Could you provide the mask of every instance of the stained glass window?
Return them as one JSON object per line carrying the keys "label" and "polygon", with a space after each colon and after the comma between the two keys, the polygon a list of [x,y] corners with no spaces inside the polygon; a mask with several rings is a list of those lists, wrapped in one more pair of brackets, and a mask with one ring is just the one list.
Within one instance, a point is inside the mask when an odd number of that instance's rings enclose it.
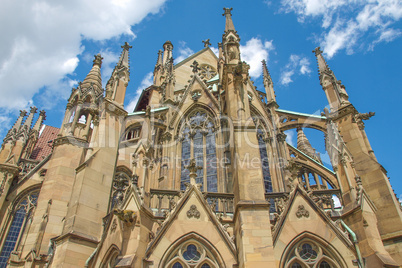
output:
{"label": "stained glass window", "polygon": [[182,264],[178,262],[177,262],[171,267],[174,268],[183,268]]}
{"label": "stained glass window", "polygon": [[7,267],[7,262],[10,256],[11,252],[15,249],[18,239],[22,230],[23,232],[25,228],[26,220],[27,216],[31,215],[33,209],[36,205],[37,201],[38,193],[32,193],[26,196],[22,200],[15,208],[14,213],[5,241],[1,250],[0,257],[0,268]]}
{"label": "stained glass window", "polygon": [[[189,165],[189,163],[191,156],[191,142],[188,136],[185,136],[184,140],[182,142],[182,154],[181,173],[181,187],[180,185],[181,190],[185,190],[186,188],[186,183],[190,183],[189,170],[185,167]],[[189,129],[187,127],[184,132],[184,133],[188,133]]]}
{"label": "stained glass window", "polygon": [[263,178],[265,190],[266,193],[269,193],[273,191],[272,188],[272,184],[269,166],[268,156],[267,153],[266,144],[263,138],[262,131],[263,130],[258,129],[257,136],[258,134],[258,141],[260,154],[262,170],[263,174]]}
{"label": "stained glass window", "polygon": [[206,136],[206,167],[207,173],[206,171],[207,181],[207,187],[209,192],[217,192],[218,190],[217,177],[217,167],[216,158],[215,139],[215,135],[211,128],[209,131],[207,135]]}
{"label": "stained glass window", "polygon": [[324,261],[322,261],[319,266],[319,268],[331,268],[331,266],[328,262]]}
{"label": "stained glass window", "polygon": [[[217,163],[216,159],[215,136],[213,129],[214,125],[211,120],[207,115],[208,114],[198,111],[184,120],[186,125],[183,129],[182,134],[182,153],[181,176],[181,183],[180,187],[182,191],[186,189],[186,183],[190,183],[189,172],[186,168],[191,158],[196,159],[196,165],[200,167],[197,171],[196,183],[201,185],[201,191],[217,192],[218,188],[217,177]],[[193,132],[193,136],[189,134]],[[204,184],[206,181],[206,188]]]}

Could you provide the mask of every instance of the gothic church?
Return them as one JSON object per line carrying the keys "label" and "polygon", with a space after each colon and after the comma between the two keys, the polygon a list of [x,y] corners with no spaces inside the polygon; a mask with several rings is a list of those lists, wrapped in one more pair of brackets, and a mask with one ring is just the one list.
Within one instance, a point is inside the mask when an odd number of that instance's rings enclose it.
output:
{"label": "gothic church", "polygon": [[[104,90],[101,81],[102,55],[96,55],[88,75],[70,94],[61,128],[43,126],[45,113],[32,107],[29,114],[24,110],[5,138],[0,153],[0,267],[152,267],[156,268],[211,267],[272,267],[295,268],[398,267],[402,262],[402,222],[401,207],[393,192],[384,169],[376,159],[364,129],[364,122],[374,114],[357,112],[344,87],[327,64],[319,48],[313,50],[317,59],[321,86],[328,100],[329,108],[319,116],[280,109],[275,97],[274,87],[266,63],[262,62],[265,93],[256,89],[249,77],[249,65],[241,59],[239,37],[232,20],[231,9],[224,8],[225,26],[217,57],[205,41],[205,48],[177,64],[173,63],[173,45],[169,40],[158,53],[152,85],[144,89],[134,111],[126,111],[123,106],[129,78],[129,44],[122,46],[121,56]],[[326,168],[304,133],[304,128],[312,128],[324,132],[326,148],[332,162],[332,169]],[[284,130],[297,129],[297,147],[286,144]]]}

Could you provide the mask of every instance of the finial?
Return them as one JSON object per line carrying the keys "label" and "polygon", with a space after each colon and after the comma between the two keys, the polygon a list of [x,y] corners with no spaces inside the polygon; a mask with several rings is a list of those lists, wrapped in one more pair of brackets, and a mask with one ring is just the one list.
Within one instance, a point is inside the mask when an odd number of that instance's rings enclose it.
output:
{"label": "finial", "polygon": [[30,114],[35,114],[37,111],[37,107],[33,106],[31,107],[30,108]]}
{"label": "finial", "polygon": [[128,49],[132,48],[132,46],[130,46],[128,42],[124,42],[126,43],[122,46],[120,47],[123,48],[125,50],[130,50]]}
{"label": "finial", "polygon": [[20,110],[20,117],[25,117],[27,113],[27,111],[25,110]]}
{"label": "finial", "polygon": [[315,53],[315,57],[316,56],[323,53],[323,52],[320,48],[319,46],[317,47],[311,52]]}
{"label": "finial", "polygon": [[201,69],[197,66],[199,65],[197,61],[195,59],[192,65],[189,66],[193,68],[193,73],[196,73]]}
{"label": "finial", "polygon": [[230,15],[231,16],[232,15],[231,12],[233,9],[234,8],[224,8],[226,7],[223,8],[224,12],[222,15],[223,16]]}
{"label": "finial", "polygon": [[103,58],[102,58],[100,53],[94,56],[95,58],[93,61],[93,65],[99,65],[99,67],[101,67]]}
{"label": "finial", "polygon": [[207,40],[201,41],[204,43],[204,47],[208,47],[212,44],[208,41],[210,41],[210,39],[205,39]]}

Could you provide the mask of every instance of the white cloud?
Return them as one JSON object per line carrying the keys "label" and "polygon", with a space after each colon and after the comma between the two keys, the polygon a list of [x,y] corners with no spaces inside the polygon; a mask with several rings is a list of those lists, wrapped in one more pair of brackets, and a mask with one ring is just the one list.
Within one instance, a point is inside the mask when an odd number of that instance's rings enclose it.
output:
{"label": "white cloud", "polygon": [[147,88],[148,87],[153,84],[153,72],[148,72],[150,73],[147,73],[141,82],[140,86],[137,89],[135,93],[133,98],[131,99],[129,103],[125,108],[129,113],[133,112],[143,89]]}
{"label": "white cloud", "polygon": [[291,12],[295,13],[298,17],[299,22],[305,22],[307,18],[321,18],[323,31],[318,41],[329,59],[339,51],[345,49],[348,54],[353,53],[356,48],[362,48],[372,49],[377,44],[381,42],[389,42],[400,36],[401,32],[391,27],[391,25],[402,18],[402,2],[399,0],[370,0],[366,1],[352,0],[281,0],[282,10],[287,13]]}
{"label": "white cloud", "polygon": [[109,50],[111,49],[108,49],[100,51],[101,56],[103,57],[102,64],[101,73],[102,71],[102,85],[104,88],[106,84],[110,77],[113,70],[119,59],[120,55],[117,54],[111,51]]}
{"label": "white cloud", "polygon": [[179,41],[178,56],[174,61],[175,63],[176,64],[182,61],[193,54],[194,54],[194,51],[190,48],[187,46],[186,42],[182,41]]}
{"label": "white cloud", "polygon": [[219,56],[219,49],[214,47],[210,46],[210,48],[214,53],[218,58]]}
{"label": "white cloud", "polygon": [[309,60],[305,57],[300,56],[298,55],[292,54],[289,59],[289,61],[282,71],[280,79],[280,83],[283,85],[287,85],[292,82],[293,82],[292,77],[292,76],[296,74],[303,75],[307,75],[311,73],[310,64]]}
{"label": "white cloud", "polygon": [[263,42],[258,38],[252,38],[246,42],[246,46],[240,46],[241,59],[245,61],[250,65],[250,69],[249,73],[251,77],[255,78],[259,77],[262,73],[262,66],[261,62],[264,58],[267,62],[269,58],[269,52],[273,50],[274,48],[272,40]]}
{"label": "white cloud", "polygon": [[0,101],[0,108],[16,110],[24,107],[41,88],[46,87],[45,91],[51,95],[58,96],[55,92],[68,91],[59,95],[68,95],[70,89],[63,86],[71,84],[70,79],[66,78],[66,74],[71,74],[77,66],[79,61],[77,56],[83,52],[84,48],[81,43],[82,39],[89,39],[100,41],[125,34],[133,38],[135,38],[130,26],[138,23],[150,13],[158,13],[165,0],[144,1],[136,0],[132,1],[120,0],[109,1],[105,0],[91,0],[53,1],[49,0],[35,1],[22,0],[22,1],[3,0],[0,15],[0,33],[2,37],[0,44],[0,80],[2,97]]}
{"label": "white cloud", "polygon": [[296,147],[297,140],[296,142],[296,137],[295,133],[296,133],[294,129],[291,130],[284,131],[285,135],[286,133],[286,142],[294,147]]}

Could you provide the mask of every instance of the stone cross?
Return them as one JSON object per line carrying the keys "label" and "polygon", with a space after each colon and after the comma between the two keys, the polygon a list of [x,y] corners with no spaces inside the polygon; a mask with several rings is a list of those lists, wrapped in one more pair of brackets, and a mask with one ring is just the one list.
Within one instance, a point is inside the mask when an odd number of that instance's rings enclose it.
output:
{"label": "stone cross", "polygon": [[201,41],[204,43],[204,47],[208,47],[212,44],[208,41],[210,41],[210,39],[205,39],[207,40]]}
{"label": "stone cross", "polygon": [[201,69],[197,66],[199,65],[197,61],[194,60],[193,64],[189,66],[193,68],[193,73],[196,73]]}

